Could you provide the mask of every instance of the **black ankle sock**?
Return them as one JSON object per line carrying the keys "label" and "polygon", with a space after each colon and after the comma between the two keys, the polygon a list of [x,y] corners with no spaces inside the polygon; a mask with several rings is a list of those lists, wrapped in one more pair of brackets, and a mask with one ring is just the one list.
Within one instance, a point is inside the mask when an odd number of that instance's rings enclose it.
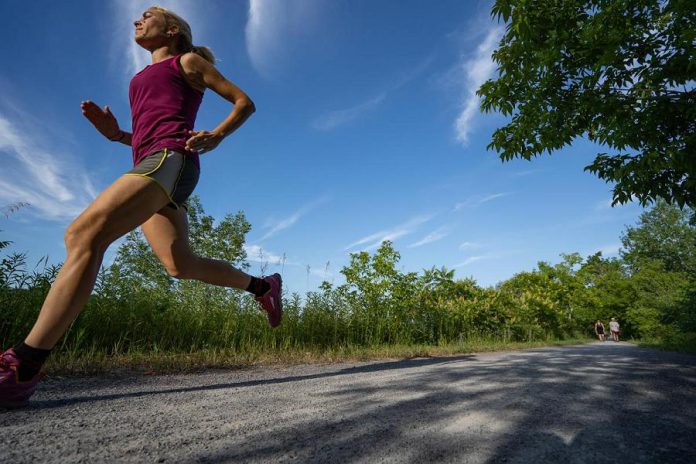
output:
{"label": "black ankle sock", "polygon": [[20,359],[18,370],[19,381],[27,381],[32,379],[38,373],[51,352],[51,350],[33,348],[23,342],[14,347],[14,351]]}
{"label": "black ankle sock", "polygon": [[251,281],[249,285],[245,290],[252,293],[256,296],[259,297],[265,294],[270,288],[270,284],[263,279],[258,278],[254,277],[251,277]]}

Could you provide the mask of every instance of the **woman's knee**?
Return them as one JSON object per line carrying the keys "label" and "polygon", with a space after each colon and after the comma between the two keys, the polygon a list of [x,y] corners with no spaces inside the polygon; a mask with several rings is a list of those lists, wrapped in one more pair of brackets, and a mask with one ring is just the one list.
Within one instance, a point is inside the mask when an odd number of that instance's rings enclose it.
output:
{"label": "woman's knee", "polygon": [[194,279],[197,257],[191,256],[192,257],[181,258],[164,263],[165,268],[170,276],[180,280],[187,279]]}
{"label": "woman's knee", "polygon": [[69,225],[64,235],[64,241],[68,252],[85,251],[97,252],[104,251],[109,245],[105,231],[105,222],[97,217],[91,217],[87,218],[80,216]]}

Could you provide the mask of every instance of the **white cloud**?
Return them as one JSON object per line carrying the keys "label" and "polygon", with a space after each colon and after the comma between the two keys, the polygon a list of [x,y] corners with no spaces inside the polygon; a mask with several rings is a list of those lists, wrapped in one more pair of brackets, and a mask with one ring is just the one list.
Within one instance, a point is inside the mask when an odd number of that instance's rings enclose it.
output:
{"label": "white cloud", "polygon": [[331,111],[316,118],[311,124],[312,128],[320,130],[329,130],[348,123],[360,117],[364,116],[366,112],[373,110],[386,100],[388,94],[402,87],[422,74],[432,62],[434,55],[427,57],[418,64],[405,73],[386,90],[363,102],[349,108]]}
{"label": "white cloud", "polygon": [[328,197],[324,196],[304,206],[288,217],[275,222],[269,226],[270,230],[259,239],[259,242],[267,239],[275,235],[279,232],[290,227],[296,223],[301,217],[305,215],[313,209],[329,201]]}
{"label": "white cloud", "polygon": [[454,265],[455,268],[462,267],[466,266],[475,262],[488,258],[489,257],[483,255],[481,256],[473,256],[468,258],[464,261],[460,263]]}
{"label": "white cloud", "polygon": [[321,15],[322,4],[321,0],[300,0],[288,1],[266,0],[250,0],[247,23],[245,31],[247,51],[252,64],[258,73],[267,78],[271,77],[278,69],[288,62],[291,54],[289,48],[293,37],[309,33],[315,29]]}
{"label": "white cloud", "polygon": [[366,112],[375,108],[386,98],[386,93],[382,93],[370,99],[355,106],[345,109],[332,111],[314,120],[311,124],[312,127],[319,130],[329,130],[347,123],[365,114]]}
{"label": "white cloud", "polygon": [[333,279],[336,277],[334,273],[329,269],[325,266],[322,268],[315,268],[310,266],[310,274],[318,277],[325,280]]}
{"label": "white cloud", "polygon": [[464,243],[460,244],[459,249],[463,251],[471,249],[477,249],[482,247],[482,245],[472,242],[462,242]]}
{"label": "white cloud", "polygon": [[362,238],[345,247],[346,250],[369,243],[370,244],[363,249],[366,251],[379,247],[382,242],[387,241],[393,241],[401,237],[412,233],[418,226],[427,222],[432,219],[432,215],[425,215],[421,216],[417,216],[404,223],[390,229],[380,231]]}
{"label": "white cloud", "polygon": [[482,195],[476,195],[471,197],[463,202],[457,203],[454,208],[454,211],[458,211],[464,208],[478,206],[484,203],[486,203],[498,198],[504,197],[510,195],[510,193],[494,193],[496,194]]}
{"label": "white cloud", "polygon": [[600,211],[606,210],[610,210],[612,207],[612,201],[613,200],[609,199],[608,200],[604,200],[597,202],[595,206],[595,210]]}
{"label": "white cloud", "polygon": [[282,265],[283,264],[288,265],[290,264],[284,256],[275,254],[269,251],[258,245],[245,245],[244,248],[247,254],[247,260],[249,261],[261,263],[276,264]]}
{"label": "white cloud", "polygon": [[[480,255],[472,256],[457,264],[452,267],[463,267],[478,261],[485,260],[496,260],[501,259],[515,255],[518,255],[525,251],[518,249],[499,249],[496,251],[494,251]],[[460,249],[463,249],[460,245]]]}
{"label": "white cloud", "polygon": [[465,81],[464,88],[464,98],[461,107],[461,111],[455,122],[456,139],[465,146],[468,142],[473,118],[479,113],[479,98],[475,93],[482,84],[492,75],[495,70],[495,64],[491,58],[491,54],[495,49],[503,33],[503,28],[496,26],[492,26],[488,31],[485,38],[479,45],[474,56],[463,61],[460,66],[460,71]]}
{"label": "white cloud", "polygon": [[421,62],[414,66],[408,71],[401,76],[394,84],[390,89],[390,91],[394,91],[402,87],[410,82],[415,79],[428,69],[427,68],[434,62],[435,54],[431,54],[423,59]]}
{"label": "white cloud", "polygon": [[425,236],[424,238],[408,246],[408,248],[414,248],[422,246],[440,240],[448,235],[448,231],[445,227],[441,227]]}
{"label": "white cloud", "polygon": [[601,252],[603,256],[610,256],[617,255],[622,246],[621,244],[612,244],[603,247],[598,250],[596,250]]}
{"label": "white cloud", "polygon": [[36,118],[10,118],[0,113],[0,152],[3,168],[0,172],[0,202],[6,204],[26,202],[45,219],[62,220],[76,217],[96,196],[96,190],[88,176],[84,172],[85,168],[67,154],[56,150],[41,142],[36,135],[42,133],[42,128],[31,124],[25,126],[11,121],[31,120]]}
{"label": "white cloud", "polygon": [[510,177],[524,177],[529,175],[534,174],[540,171],[539,169],[528,169],[530,170],[526,170],[515,172],[510,174]]}

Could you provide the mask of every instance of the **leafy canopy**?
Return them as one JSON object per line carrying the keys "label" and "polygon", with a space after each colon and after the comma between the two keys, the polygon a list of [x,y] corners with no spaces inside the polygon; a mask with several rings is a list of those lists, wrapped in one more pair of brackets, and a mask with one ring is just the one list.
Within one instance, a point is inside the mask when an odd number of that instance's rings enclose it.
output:
{"label": "leafy canopy", "polygon": [[530,159],[546,151],[550,154],[581,136],[612,150],[613,154],[598,153],[593,163],[584,169],[609,182],[615,182],[613,193],[614,204],[637,200],[644,206],[659,198],[681,205],[696,205],[696,13],[696,0],[497,0],[492,9],[492,16],[507,22],[505,33],[492,57],[498,66],[499,76],[484,83],[478,91],[484,112],[495,110],[512,117],[509,124],[495,131],[488,148],[498,151],[503,162],[517,158]]}
{"label": "leafy canopy", "polygon": [[623,245],[621,254],[624,261],[633,271],[638,271],[647,261],[660,260],[665,272],[681,272],[690,275],[696,275],[696,213],[689,208],[682,210],[659,200],[653,208],[641,214],[638,224],[634,226],[627,226],[625,231],[621,238]]}

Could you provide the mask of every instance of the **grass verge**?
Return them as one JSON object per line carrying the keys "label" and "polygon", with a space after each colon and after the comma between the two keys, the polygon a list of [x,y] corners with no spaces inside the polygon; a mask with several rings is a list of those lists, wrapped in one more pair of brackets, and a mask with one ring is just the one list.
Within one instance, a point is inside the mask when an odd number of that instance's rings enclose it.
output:
{"label": "grass verge", "polygon": [[588,343],[589,339],[569,339],[557,341],[512,342],[490,341],[479,341],[440,345],[393,345],[369,347],[344,346],[328,349],[295,349],[287,350],[248,352],[243,353],[222,349],[201,350],[189,353],[137,352],[115,355],[107,355],[101,352],[66,352],[58,353],[50,359],[45,368],[48,375],[75,376],[130,373],[150,375],[173,373],[192,372],[213,368],[236,368],[263,365],[317,364],[341,362],[353,362],[386,359],[404,359],[499,351],[517,350],[530,348]]}
{"label": "grass verge", "polygon": [[685,353],[696,354],[696,333],[692,332],[680,332],[671,334],[669,337],[654,338],[650,339],[643,339],[638,341],[639,346],[659,349],[665,351],[672,351]]}

